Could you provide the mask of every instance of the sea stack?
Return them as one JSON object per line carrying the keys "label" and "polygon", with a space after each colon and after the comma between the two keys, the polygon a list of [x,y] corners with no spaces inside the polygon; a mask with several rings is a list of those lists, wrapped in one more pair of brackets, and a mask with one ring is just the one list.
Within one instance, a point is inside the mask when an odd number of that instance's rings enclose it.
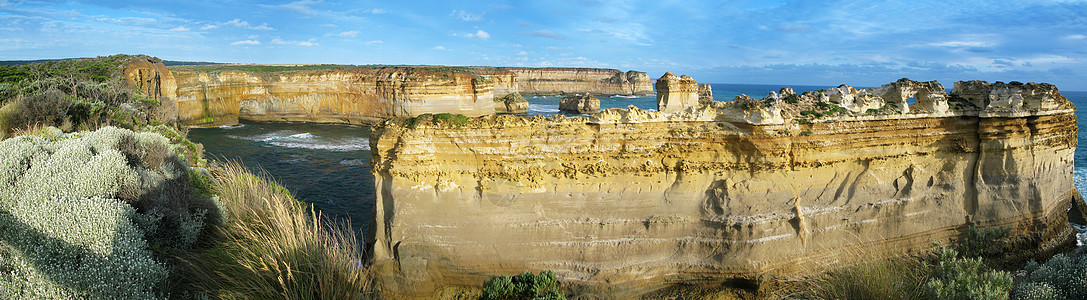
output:
{"label": "sea stack", "polygon": [[658,79],[656,83],[657,107],[658,111],[670,113],[680,111],[688,107],[693,107],[698,105],[699,99],[699,90],[698,83],[688,75],[684,75],[680,77],[670,72],[666,72],[663,76]]}
{"label": "sea stack", "polygon": [[700,102],[711,102],[714,100],[712,90],[712,86],[709,84],[698,84],[698,94]]}
{"label": "sea stack", "polygon": [[581,113],[583,114],[596,113],[600,111],[600,100],[594,97],[589,92],[582,95],[577,95],[567,96],[561,99],[559,109],[563,111]]}

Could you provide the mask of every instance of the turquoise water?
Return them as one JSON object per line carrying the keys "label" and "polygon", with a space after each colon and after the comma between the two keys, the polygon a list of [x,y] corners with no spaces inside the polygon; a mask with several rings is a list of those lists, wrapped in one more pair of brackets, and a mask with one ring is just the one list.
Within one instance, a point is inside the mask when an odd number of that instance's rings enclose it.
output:
{"label": "turquoise water", "polygon": [[[271,123],[243,121],[239,126],[198,129],[190,130],[189,138],[203,144],[209,157],[219,160],[228,159],[240,161],[253,172],[265,171],[293,193],[298,199],[312,204],[324,214],[332,219],[350,223],[358,232],[367,232],[372,219],[375,196],[374,182],[370,171],[369,128],[356,126],[295,123]],[[1061,92],[1076,105],[1080,129],[1078,137],[1079,143],[1074,159],[1075,169],[1074,177],[1076,188],[1082,192],[1087,191],[1087,145],[1084,127],[1087,122],[1084,111],[1087,107],[1087,92]],[[746,94],[754,98],[761,98],[771,91],[777,91],[781,86],[759,85],[713,84],[714,100],[727,101],[740,94]],[[625,108],[632,104],[644,109],[656,109],[655,96],[641,97],[600,97],[603,108]],[[558,97],[529,97],[530,107],[527,115],[558,114]],[[796,92],[821,89],[829,86],[792,86]]]}

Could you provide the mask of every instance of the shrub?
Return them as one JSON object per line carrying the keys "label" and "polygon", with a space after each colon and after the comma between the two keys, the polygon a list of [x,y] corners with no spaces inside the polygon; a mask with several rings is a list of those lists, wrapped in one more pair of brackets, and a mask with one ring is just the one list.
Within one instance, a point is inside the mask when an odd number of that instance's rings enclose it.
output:
{"label": "shrub", "polygon": [[1026,275],[1016,287],[1013,294],[1015,299],[1087,299],[1087,261],[1079,257],[1070,257],[1063,254],[1057,254],[1044,263],[1040,265],[1033,261],[1029,262],[1024,269]]}
{"label": "shrub", "polygon": [[813,132],[811,131],[803,131],[798,134],[801,136],[809,136],[813,134]]}
{"label": "shrub", "polygon": [[227,163],[214,170],[219,184],[215,189],[226,210],[226,223],[215,231],[209,248],[196,250],[184,258],[184,268],[191,285],[209,292],[215,297],[233,299],[356,299],[369,290],[370,278],[362,264],[361,252],[350,228],[331,225],[310,207],[305,207],[280,186],[264,179],[251,175],[239,163]]}
{"label": "shrub", "polygon": [[512,277],[506,276],[496,276],[484,283],[482,299],[565,299],[565,294],[557,289],[559,284],[553,271],[550,270],[546,271],[542,271],[537,275],[527,272]]}
{"label": "shrub", "polygon": [[0,258],[0,298],[120,298],[143,299],[163,296],[163,282],[168,273],[161,255],[157,257],[148,244],[156,249],[184,249],[195,243],[208,222],[218,213],[210,199],[193,195],[188,184],[187,168],[174,156],[163,151],[166,141],[162,136],[149,133],[137,134],[127,130],[108,127],[92,132],[64,134],[53,128],[41,131],[54,133],[42,136],[26,136],[0,141],[0,203]]}
{"label": "shrub", "polygon": [[1002,239],[1008,237],[1010,229],[1004,228],[996,228],[988,227],[980,229],[974,225],[970,225],[966,236],[959,244],[960,251],[964,256],[971,257],[976,257],[983,256],[1000,252],[1003,247]]}
{"label": "shrub", "polygon": [[932,278],[925,286],[928,296],[933,299],[1008,299],[1012,284],[1012,278],[1009,273],[1000,271],[985,271],[981,258],[958,258],[958,251],[942,247],[937,254],[937,264],[933,266]]}
{"label": "shrub", "polygon": [[49,89],[40,93],[17,100],[13,110],[5,116],[5,121],[9,128],[27,128],[33,125],[58,126],[68,120],[68,111],[72,104],[71,100],[68,99],[64,93],[56,89]]}

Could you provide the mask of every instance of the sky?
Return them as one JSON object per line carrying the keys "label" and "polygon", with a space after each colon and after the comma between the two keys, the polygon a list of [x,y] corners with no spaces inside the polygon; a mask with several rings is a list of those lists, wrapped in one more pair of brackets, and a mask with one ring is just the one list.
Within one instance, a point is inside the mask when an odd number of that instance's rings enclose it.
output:
{"label": "sky", "polygon": [[921,81],[938,80],[950,89],[953,82],[963,80],[1046,82],[1056,84],[1061,90],[1087,91],[1087,0],[951,1],[718,1],[673,0],[632,1],[578,0],[528,1],[337,1],[333,0],[259,1],[214,0],[208,1],[133,0],[119,1],[0,1],[0,60],[88,57],[117,54],[146,54],[167,60],[278,64],[314,63],[569,67],[597,67],[644,71],[654,79],[667,72],[690,75],[700,82],[720,83],[877,86],[903,77]]}

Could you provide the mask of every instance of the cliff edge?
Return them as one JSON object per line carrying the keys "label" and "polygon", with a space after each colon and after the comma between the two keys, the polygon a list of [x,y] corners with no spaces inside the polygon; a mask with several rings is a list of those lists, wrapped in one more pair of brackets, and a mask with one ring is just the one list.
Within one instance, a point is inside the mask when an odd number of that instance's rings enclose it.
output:
{"label": "cliff edge", "polygon": [[1073,232],[1067,222],[1077,130],[1073,105],[1050,84],[959,81],[949,95],[938,82],[919,82],[905,79],[873,89],[858,89],[847,86],[801,94],[785,89],[758,100],[743,96],[728,102],[712,102],[670,113],[636,109],[609,109],[588,118],[487,116],[456,125],[391,119],[374,128],[371,139],[373,170],[377,192],[375,224],[367,235],[372,267],[382,294],[398,298],[426,297],[457,286],[475,286],[492,276],[551,269],[565,282],[586,293],[618,298],[635,297],[679,283],[717,287],[732,285],[756,286],[767,276],[793,277],[819,272],[856,252],[890,256],[926,251],[934,242],[956,243],[969,225],[1008,227],[1024,255],[1072,242]]}

